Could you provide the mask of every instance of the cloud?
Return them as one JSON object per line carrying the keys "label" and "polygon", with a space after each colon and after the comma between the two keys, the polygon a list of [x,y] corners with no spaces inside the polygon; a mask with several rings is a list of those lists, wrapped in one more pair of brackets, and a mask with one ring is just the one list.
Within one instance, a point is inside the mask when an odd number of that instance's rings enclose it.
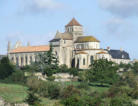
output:
{"label": "cloud", "polygon": [[124,40],[129,38],[131,34],[132,36],[134,33],[133,24],[128,21],[127,21],[122,18],[119,18],[115,17],[109,20],[105,23],[105,28],[107,29],[105,29],[108,34],[108,35],[113,36],[119,39]]}
{"label": "cloud", "polygon": [[25,13],[26,11],[30,12],[37,13],[45,12],[49,10],[56,10],[60,8],[62,8],[63,4],[60,3],[55,0],[22,0],[23,2],[22,1],[24,9]]}
{"label": "cloud", "polygon": [[127,17],[131,16],[138,15],[138,0],[99,0],[100,7],[108,11],[113,14],[123,17]]}

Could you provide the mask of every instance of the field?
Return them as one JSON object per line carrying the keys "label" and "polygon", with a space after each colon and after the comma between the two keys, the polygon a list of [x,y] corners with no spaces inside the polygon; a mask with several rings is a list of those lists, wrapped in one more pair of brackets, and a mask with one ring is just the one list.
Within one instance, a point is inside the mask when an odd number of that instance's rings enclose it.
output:
{"label": "field", "polygon": [[0,83],[0,97],[1,97],[8,102],[13,103],[18,102],[16,103],[21,102],[26,98],[27,94],[27,87],[21,86],[22,85],[10,84],[6,84]]}
{"label": "field", "polygon": [[[28,88],[24,86],[15,84],[8,84],[0,83],[0,97],[1,97],[8,102],[13,103],[19,103],[24,101],[27,96],[27,90]],[[42,102],[42,104],[46,105],[51,106],[55,103],[59,101],[60,100],[51,100],[47,98],[41,98]],[[90,90],[93,91],[95,91],[100,92],[100,93],[108,90],[108,87],[102,87],[90,86]],[[76,86],[80,84],[79,82],[60,82],[59,85],[60,83],[62,87],[62,85],[65,86],[72,85]]]}

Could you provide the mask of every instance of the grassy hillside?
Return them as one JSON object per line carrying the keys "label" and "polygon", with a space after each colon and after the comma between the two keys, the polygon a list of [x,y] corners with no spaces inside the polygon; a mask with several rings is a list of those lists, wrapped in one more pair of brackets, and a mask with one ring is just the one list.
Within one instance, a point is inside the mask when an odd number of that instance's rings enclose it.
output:
{"label": "grassy hillside", "polygon": [[27,94],[27,87],[21,86],[22,85],[10,84],[6,84],[0,83],[0,97],[1,97],[7,101],[8,102],[13,103],[17,102],[21,102],[26,98]]}

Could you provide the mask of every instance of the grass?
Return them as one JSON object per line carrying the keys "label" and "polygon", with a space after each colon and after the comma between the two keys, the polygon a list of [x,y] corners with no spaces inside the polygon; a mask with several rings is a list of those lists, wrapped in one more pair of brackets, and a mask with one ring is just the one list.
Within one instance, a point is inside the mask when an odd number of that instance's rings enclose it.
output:
{"label": "grass", "polygon": [[12,103],[19,103],[24,101],[24,100],[27,96],[27,87],[25,87],[21,85],[13,84],[8,84],[0,83],[0,97],[1,97],[6,101]]}
{"label": "grass", "polygon": [[[94,82],[92,87],[91,85],[89,86],[91,91],[95,91],[101,93],[106,91],[110,88],[108,86],[106,87],[95,86],[95,84]],[[67,86],[72,85],[77,86],[81,83],[79,82],[60,82],[61,85]]]}
{"label": "grass", "polygon": [[[16,84],[8,84],[0,83],[0,97],[1,97],[5,100],[10,103],[19,103],[24,101],[27,96],[27,90],[28,88],[24,86]],[[91,88],[87,91],[90,92],[88,91],[93,91],[93,92],[95,91],[101,93],[106,91],[110,88],[106,87],[92,86],[88,86]],[[42,104],[48,106],[52,106],[56,103],[58,102],[59,104],[59,100],[51,100],[47,98],[39,98],[42,100]],[[80,84],[80,82],[56,82],[54,83],[59,83],[61,87],[62,86],[67,87],[67,86],[72,85],[76,86]]]}

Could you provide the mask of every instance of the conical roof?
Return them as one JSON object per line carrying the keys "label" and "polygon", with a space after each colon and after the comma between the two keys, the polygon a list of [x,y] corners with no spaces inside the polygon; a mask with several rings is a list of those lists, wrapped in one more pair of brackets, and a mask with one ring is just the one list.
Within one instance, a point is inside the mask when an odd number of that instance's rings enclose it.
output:
{"label": "conical roof", "polygon": [[69,26],[82,26],[74,17],[66,26],[66,27]]}

